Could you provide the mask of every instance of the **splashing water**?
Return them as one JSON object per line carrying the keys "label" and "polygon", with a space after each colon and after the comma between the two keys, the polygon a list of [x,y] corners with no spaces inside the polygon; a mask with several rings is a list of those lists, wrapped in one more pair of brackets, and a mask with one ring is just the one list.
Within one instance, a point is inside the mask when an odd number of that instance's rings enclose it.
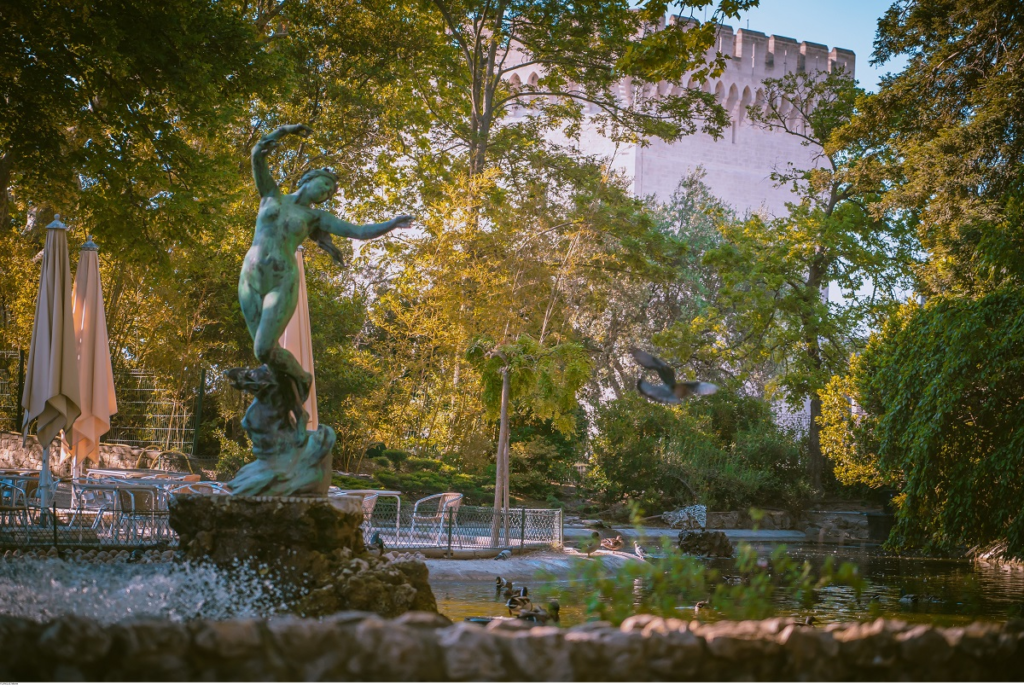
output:
{"label": "splashing water", "polygon": [[296,596],[294,590],[275,581],[273,572],[264,567],[253,569],[240,563],[226,570],[206,563],[102,564],[85,564],[54,559],[21,559],[0,562],[0,614],[44,621],[71,613],[108,624],[130,617],[146,617],[185,621],[198,618],[215,619],[265,617],[286,611],[286,598]]}

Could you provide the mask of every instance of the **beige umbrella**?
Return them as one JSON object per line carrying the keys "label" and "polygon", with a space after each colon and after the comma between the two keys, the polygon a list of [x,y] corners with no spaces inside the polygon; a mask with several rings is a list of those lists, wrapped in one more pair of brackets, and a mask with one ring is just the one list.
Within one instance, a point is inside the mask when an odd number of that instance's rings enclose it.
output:
{"label": "beige umbrella", "polygon": [[50,447],[53,440],[62,430],[70,432],[80,412],[79,378],[72,310],[71,285],[66,230],[57,214],[54,221],[47,226],[47,236],[43,254],[40,284],[22,401],[24,409],[23,435],[27,441],[28,426],[32,420],[37,420],[37,436],[43,450],[39,488],[42,508],[48,508],[53,490],[52,475],[49,468]]}
{"label": "beige umbrella", "polygon": [[[293,316],[279,342],[282,347],[291,352],[304,370],[314,376],[314,369],[307,292],[304,269],[304,249],[300,246],[296,252],[296,258],[298,266],[298,282],[299,286],[297,303]],[[309,417],[308,430],[315,430],[318,426],[318,419],[315,384],[315,377],[310,387],[309,395],[303,406]]]}
{"label": "beige umbrella", "polygon": [[73,425],[73,474],[80,477],[85,461],[91,459],[99,466],[99,438],[110,429],[110,415],[117,413],[117,407],[105,315],[98,260],[98,246],[90,239],[82,246],[73,289],[73,317],[79,364],[79,384],[81,395],[81,414]]}

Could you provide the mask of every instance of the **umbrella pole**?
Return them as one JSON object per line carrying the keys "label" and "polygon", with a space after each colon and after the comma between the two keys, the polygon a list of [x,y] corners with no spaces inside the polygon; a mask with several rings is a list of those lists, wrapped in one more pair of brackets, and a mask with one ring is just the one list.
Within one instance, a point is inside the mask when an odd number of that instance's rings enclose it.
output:
{"label": "umbrella pole", "polygon": [[49,463],[50,455],[50,445],[43,447],[42,459],[39,482],[39,488],[40,506],[43,511],[47,511],[50,505],[53,481]]}

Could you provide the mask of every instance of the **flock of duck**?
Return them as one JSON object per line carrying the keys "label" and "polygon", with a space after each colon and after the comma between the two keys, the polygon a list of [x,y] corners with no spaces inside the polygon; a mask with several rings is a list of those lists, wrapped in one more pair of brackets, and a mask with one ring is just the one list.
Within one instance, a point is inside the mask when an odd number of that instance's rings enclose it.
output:
{"label": "flock of duck", "polygon": [[468,622],[485,624],[497,620],[518,619],[535,623],[539,625],[557,624],[559,620],[560,605],[557,600],[551,600],[545,608],[534,604],[526,586],[516,589],[512,581],[497,575],[495,582],[496,588],[496,600],[505,599],[505,605],[508,610],[509,617],[469,617],[464,620]]}

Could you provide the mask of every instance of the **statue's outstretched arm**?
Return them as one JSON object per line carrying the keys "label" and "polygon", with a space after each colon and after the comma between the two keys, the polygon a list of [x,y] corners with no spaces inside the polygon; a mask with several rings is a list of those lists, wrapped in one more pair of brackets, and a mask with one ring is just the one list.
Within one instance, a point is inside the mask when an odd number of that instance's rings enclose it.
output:
{"label": "statue's outstretched arm", "polygon": [[411,224],[413,217],[406,215],[401,215],[387,222],[362,225],[357,225],[343,220],[325,211],[316,210],[318,216],[320,229],[333,235],[363,240],[369,240],[385,234],[396,228],[408,228]]}
{"label": "statue's outstretched arm", "polygon": [[283,126],[260,139],[253,147],[251,153],[252,172],[254,180],[261,197],[274,196],[279,196],[281,193],[269,169],[267,157],[277,146],[280,139],[284,136],[290,134],[309,135],[313,131],[307,126],[299,124]]}

